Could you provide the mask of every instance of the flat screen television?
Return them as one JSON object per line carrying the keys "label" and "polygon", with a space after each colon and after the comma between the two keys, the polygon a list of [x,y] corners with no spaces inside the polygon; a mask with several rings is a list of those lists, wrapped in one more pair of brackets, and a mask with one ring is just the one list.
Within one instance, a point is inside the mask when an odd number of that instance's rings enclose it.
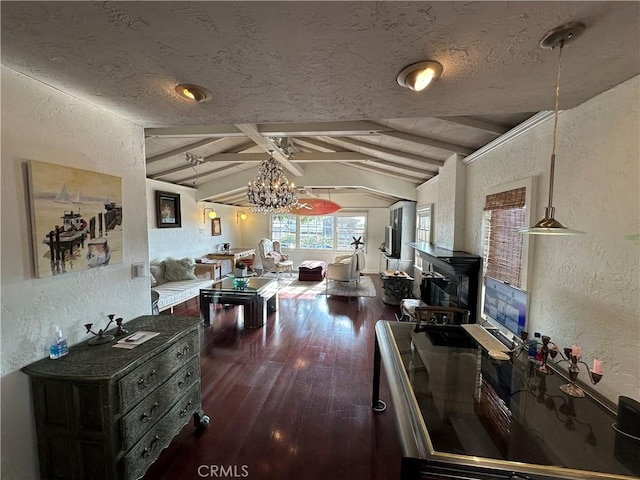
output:
{"label": "flat screen television", "polygon": [[386,255],[391,256],[397,256],[400,254],[397,250],[395,230],[392,226],[385,226],[385,233],[384,250]]}
{"label": "flat screen television", "polygon": [[528,292],[512,286],[505,282],[489,277],[485,277],[484,285],[483,314],[490,323],[494,323],[502,326],[515,335],[520,336],[521,332],[526,330],[527,324],[529,297]]}

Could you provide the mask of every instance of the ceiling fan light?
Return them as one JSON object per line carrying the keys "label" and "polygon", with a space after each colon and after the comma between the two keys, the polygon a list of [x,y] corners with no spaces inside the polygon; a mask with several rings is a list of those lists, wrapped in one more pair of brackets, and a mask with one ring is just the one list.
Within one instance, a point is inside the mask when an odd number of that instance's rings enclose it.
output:
{"label": "ceiling fan light", "polygon": [[212,94],[207,90],[202,87],[196,85],[188,84],[180,84],[175,87],[175,90],[181,97],[198,102],[198,103],[210,100],[212,98]]}
{"label": "ceiling fan light", "polygon": [[398,84],[406,88],[416,91],[422,91],[434,80],[440,77],[443,71],[443,67],[440,63],[433,61],[424,61],[407,66],[398,74],[397,79]]}

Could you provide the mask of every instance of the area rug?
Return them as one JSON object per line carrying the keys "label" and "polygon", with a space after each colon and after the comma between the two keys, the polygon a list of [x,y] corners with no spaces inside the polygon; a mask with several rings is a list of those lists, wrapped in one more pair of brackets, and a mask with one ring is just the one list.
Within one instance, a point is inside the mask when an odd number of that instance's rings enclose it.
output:
{"label": "area rug", "polygon": [[371,278],[365,275],[366,276],[361,276],[359,282],[348,282],[328,281],[325,289],[318,293],[320,295],[352,297],[376,297],[377,295],[375,287]]}
{"label": "area rug", "polygon": [[279,287],[278,294],[280,298],[313,298],[325,290],[325,286],[324,281],[316,282],[300,281],[296,278],[288,278],[284,276],[280,276],[278,280]]}
{"label": "area rug", "polygon": [[318,282],[300,281],[296,278],[292,278],[281,276],[278,280],[279,287],[278,294],[280,298],[313,298],[317,295],[352,297],[376,297],[377,295],[374,284],[370,277],[366,276],[361,276],[359,282],[343,282],[329,281],[328,285],[323,281]]}

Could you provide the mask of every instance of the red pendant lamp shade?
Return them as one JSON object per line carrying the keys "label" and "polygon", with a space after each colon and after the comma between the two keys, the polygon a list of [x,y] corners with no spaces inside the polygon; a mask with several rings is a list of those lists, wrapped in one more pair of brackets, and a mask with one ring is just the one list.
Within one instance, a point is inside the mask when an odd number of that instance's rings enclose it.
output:
{"label": "red pendant lamp shade", "polygon": [[307,216],[326,215],[334,213],[341,210],[341,206],[330,200],[327,200],[315,198],[306,198],[302,199],[298,199],[300,205],[290,210],[291,214]]}

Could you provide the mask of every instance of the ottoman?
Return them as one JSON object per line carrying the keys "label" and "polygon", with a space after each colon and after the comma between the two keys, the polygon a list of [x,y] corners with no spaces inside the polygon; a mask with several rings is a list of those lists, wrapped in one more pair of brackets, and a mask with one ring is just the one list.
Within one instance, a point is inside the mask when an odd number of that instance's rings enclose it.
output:
{"label": "ottoman", "polygon": [[298,268],[299,272],[298,281],[321,281],[325,278],[326,270],[326,262],[322,261],[316,261],[313,260],[309,261],[303,261]]}

